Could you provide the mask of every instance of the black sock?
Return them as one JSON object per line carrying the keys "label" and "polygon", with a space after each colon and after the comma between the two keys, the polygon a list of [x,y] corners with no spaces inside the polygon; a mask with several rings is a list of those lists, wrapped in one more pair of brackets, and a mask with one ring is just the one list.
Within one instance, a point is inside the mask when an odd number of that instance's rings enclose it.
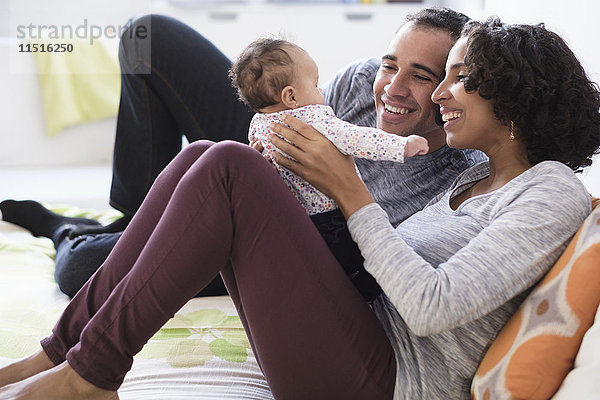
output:
{"label": "black sock", "polygon": [[49,210],[39,203],[35,201],[27,200],[23,201],[5,200],[0,203],[0,210],[4,221],[10,222],[18,225],[30,231],[35,236],[40,236],[47,237],[52,239],[54,234],[57,229],[64,225],[70,224],[75,225],[81,224],[92,225],[102,225],[93,219],[68,217],[57,214]]}
{"label": "black sock", "polygon": [[74,226],[69,228],[68,237],[72,238],[86,234],[91,234],[112,233],[121,232],[125,229],[132,218],[131,216],[124,216],[105,226],[100,225],[78,224]]}

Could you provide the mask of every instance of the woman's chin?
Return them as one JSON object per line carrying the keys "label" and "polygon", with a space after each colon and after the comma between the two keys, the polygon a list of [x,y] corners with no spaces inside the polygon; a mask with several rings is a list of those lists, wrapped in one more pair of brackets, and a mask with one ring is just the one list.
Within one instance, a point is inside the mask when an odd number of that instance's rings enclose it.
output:
{"label": "woman's chin", "polygon": [[456,138],[451,135],[447,135],[446,140],[447,145],[452,148],[459,149],[463,149],[465,148],[460,142],[456,140]]}

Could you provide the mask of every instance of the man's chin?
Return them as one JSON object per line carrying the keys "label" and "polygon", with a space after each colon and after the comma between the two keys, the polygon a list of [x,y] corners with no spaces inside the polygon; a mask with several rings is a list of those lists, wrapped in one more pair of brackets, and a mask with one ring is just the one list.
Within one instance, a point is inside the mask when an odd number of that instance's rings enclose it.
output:
{"label": "man's chin", "polygon": [[402,136],[408,136],[413,134],[413,127],[406,123],[400,124],[392,124],[384,121],[378,120],[377,127],[388,133],[397,135]]}

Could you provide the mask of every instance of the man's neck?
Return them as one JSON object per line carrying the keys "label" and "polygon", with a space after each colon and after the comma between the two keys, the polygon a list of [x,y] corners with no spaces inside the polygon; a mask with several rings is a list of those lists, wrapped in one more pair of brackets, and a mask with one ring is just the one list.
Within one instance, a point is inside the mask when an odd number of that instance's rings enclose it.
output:
{"label": "man's neck", "polygon": [[447,144],[446,141],[446,136],[445,131],[441,128],[437,128],[431,131],[420,135],[427,139],[429,147],[429,150],[427,154],[432,153],[440,149]]}

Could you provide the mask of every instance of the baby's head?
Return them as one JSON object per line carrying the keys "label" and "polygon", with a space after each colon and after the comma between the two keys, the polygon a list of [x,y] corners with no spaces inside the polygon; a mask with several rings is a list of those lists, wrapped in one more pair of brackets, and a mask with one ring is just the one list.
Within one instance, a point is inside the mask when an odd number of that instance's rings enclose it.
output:
{"label": "baby's head", "polygon": [[282,39],[262,38],[253,42],[244,49],[230,70],[229,74],[233,84],[237,89],[239,98],[257,112],[273,112],[315,104],[324,104],[324,99],[322,91],[318,86],[319,75],[317,65],[307,52],[297,45]]}

